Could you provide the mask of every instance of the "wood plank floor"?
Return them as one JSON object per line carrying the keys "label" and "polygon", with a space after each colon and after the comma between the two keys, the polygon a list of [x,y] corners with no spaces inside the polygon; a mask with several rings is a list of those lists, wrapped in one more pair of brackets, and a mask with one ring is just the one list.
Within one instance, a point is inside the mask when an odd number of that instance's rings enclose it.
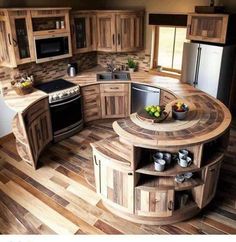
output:
{"label": "wood plank floor", "polygon": [[38,170],[34,171],[21,160],[17,153],[15,145],[15,140],[11,139],[0,145],[0,233],[3,234],[236,234],[236,130],[235,122],[232,126],[229,148],[221,170],[220,179],[216,197],[212,203],[197,216],[187,221],[171,225],[159,226],[154,226],[142,225],[129,222],[114,215],[105,209],[95,191],[93,173],[93,167],[91,159],[91,150],[89,143],[114,135],[113,131],[111,127],[111,123],[104,123],[91,126],[85,129],[79,134],[50,147],[43,155],[40,160],[40,166]]}

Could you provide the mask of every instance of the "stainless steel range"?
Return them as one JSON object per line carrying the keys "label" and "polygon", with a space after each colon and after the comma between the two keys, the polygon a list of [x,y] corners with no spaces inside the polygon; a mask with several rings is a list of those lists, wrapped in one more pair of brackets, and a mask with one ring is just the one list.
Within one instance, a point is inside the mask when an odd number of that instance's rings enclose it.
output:
{"label": "stainless steel range", "polygon": [[58,79],[49,82],[40,84],[36,88],[45,92],[49,94],[49,103],[51,115],[52,125],[54,138],[54,142],[57,142],[63,139],[71,136],[83,128],[83,120],[82,113],[81,98],[79,86],[63,79]]}

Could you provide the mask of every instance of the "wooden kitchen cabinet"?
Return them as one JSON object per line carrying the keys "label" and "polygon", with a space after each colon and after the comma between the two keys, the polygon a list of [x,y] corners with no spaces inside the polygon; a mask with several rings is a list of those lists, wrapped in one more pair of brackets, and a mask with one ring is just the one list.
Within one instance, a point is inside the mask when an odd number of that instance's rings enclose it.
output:
{"label": "wooden kitchen cabinet", "polygon": [[206,14],[190,13],[192,14],[188,14],[187,33],[187,39],[192,40],[208,42],[224,44],[229,43],[235,43],[236,39],[234,30],[236,22],[236,18],[235,15],[223,14]]}
{"label": "wooden kitchen cabinet", "polygon": [[101,102],[102,118],[119,118],[128,116],[130,112],[130,105],[129,88],[129,84],[102,84],[100,85],[101,95]]}
{"label": "wooden kitchen cabinet", "polygon": [[100,161],[100,193],[102,197],[106,199],[108,203],[109,203],[114,207],[118,208],[123,211],[133,213],[134,207],[134,175],[132,170],[125,168],[127,167],[118,166],[113,162],[107,159],[103,158]]}
{"label": "wooden kitchen cabinet", "polygon": [[82,11],[73,11],[71,15],[71,29],[72,39],[73,53],[82,53],[96,50],[96,14],[94,13]]}
{"label": "wooden kitchen cabinet", "polygon": [[85,86],[87,87],[81,87],[81,91],[83,99],[83,118],[85,122],[93,121],[94,120],[101,119],[101,110],[100,91],[99,84],[94,84],[96,85]]}
{"label": "wooden kitchen cabinet", "polygon": [[35,60],[33,45],[32,28],[30,16],[30,12],[26,10],[0,10],[0,38],[1,42],[0,51],[0,65],[5,66],[11,67],[15,67],[20,64],[31,62]]}
{"label": "wooden kitchen cabinet", "polygon": [[143,47],[143,40],[144,36],[143,25],[143,11],[97,11],[97,44],[98,42],[97,49],[98,51],[117,52],[129,52],[141,50]]}
{"label": "wooden kitchen cabinet", "polygon": [[204,184],[201,186],[195,188],[194,190],[194,194],[195,200],[200,208],[202,208],[206,206],[213,198],[215,196],[219,175],[222,159],[212,164],[207,166],[205,170],[203,180],[204,178]]}
{"label": "wooden kitchen cabinet", "polygon": [[162,217],[167,217],[172,215],[174,208],[174,190],[165,190],[151,189],[147,189],[139,188],[137,187],[135,191],[135,200],[136,198],[135,207],[136,205],[135,210],[137,215],[144,216],[153,217],[151,216],[157,217],[155,216]]}
{"label": "wooden kitchen cabinet", "polygon": [[103,13],[105,12],[101,12],[97,13],[97,50],[100,51],[115,52],[116,50],[116,17],[115,13],[109,13],[111,12]]}
{"label": "wooden kitchen cabinet", "polygon": [[[28,152],[28,156],[30,160],[27,160],[28,164],[29,162],[36,170],[38,158],[41,152],[44,148],[52,139],[52,132],[51,121],[48,102],[48,98],[44,98],[33,105],[23,112],[22,117],[22,125],[21,128],[25,129],[23,134],[25,142],[20,143],[26,144]],[[20,135],[15,135],[17,139]]]}
{"label": "wooden kitchen cabinet", "polygon": [[121,14],[117,14],[116,18],[117,38],[117,52],[137,51],[143,48],[143,13],[142,11],[140,12],[134,12]]}

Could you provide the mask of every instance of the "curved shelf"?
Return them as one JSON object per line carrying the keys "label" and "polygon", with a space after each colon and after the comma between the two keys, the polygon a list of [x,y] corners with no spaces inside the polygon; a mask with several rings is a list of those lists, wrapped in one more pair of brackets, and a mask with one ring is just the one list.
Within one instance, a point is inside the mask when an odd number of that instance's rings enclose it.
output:
{"label": "curved shelf", "polygon": [[178,191],[187,190],[197,186],[203,185],[203,183],[204,183],[202,179],[198,177],[194,178],[194,177],[184,181],[185,182],[179,183],[175,182],[174,177],[157,177],[153,176],[155,177],[147,177],[147,178],[142,180],[142,182],[138,183],[138,184],[135,188],[148,191],[153,190],[166,190],[173,189],[176,191]]}
{"label": "curved shelf", "polygon": [[203,168],[198,168],[196,165],[192,164],[188,167],[184,168],[178,165],[177,163],[163,171],[164,172],[159,172],[154,169],[154,162],[150,163],[149,161],[149,163],[143,166],[143,167],[136,170],[137,173],[145,174],[155,176],[172,176],[172,177],[177,175],[178,174],[182,174],[188,172],[195,172],[200,170]]}

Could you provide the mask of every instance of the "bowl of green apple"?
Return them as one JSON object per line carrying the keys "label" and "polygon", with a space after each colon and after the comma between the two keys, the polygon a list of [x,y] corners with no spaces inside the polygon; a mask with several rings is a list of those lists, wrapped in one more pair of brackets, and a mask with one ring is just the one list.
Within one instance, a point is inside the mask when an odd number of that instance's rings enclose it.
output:
{"label": "bowl of green apple", "polygon": [[144,109],[145,113],[146,113],[145,115],[147,119],[151,119],[154,123],[157,123],[162,121],[166,119],[169,113],[165,111],[165,107],[164,106],[154,105],[149,105],[151,106],[146,106]]}

